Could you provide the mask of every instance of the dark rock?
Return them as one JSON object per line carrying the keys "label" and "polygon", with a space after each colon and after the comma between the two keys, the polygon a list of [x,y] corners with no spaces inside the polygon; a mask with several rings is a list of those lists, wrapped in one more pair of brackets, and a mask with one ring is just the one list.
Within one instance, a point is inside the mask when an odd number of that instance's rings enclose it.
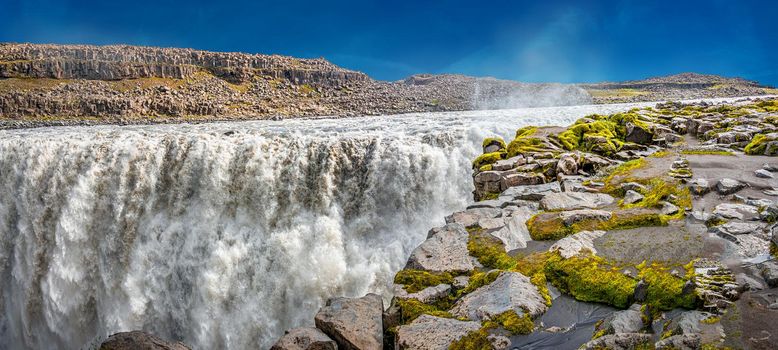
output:
{"label": "dark rock", "polygon": [[716,189],[719,194],[724,195],[732,194],[737,192],[744,188],[745,188],[745,184],[741,182],[734,179],[728,178],[723,178],[718,181],[716,185]]}
{"label": "dark rock", "polygon": [[653,133],[649,130],[635,124],[628,122],[626,125],[626,134],[625,141],[632,142],[645,145],[651,143],[653,139]]}

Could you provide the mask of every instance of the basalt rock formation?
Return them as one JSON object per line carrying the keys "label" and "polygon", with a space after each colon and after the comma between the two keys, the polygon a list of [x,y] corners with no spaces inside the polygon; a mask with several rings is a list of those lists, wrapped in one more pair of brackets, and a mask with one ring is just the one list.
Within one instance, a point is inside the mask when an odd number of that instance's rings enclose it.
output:
{"label": "basalt rock formation", "polygon": [[772,92],[754,83],[742,80],[696,75],[679,75],[666,82],[653,81],[583,85],[561,84],[534,84],[488,78],[478,78],[459,75],[415,75],[403,80],[392,82],[377,81],[362,73],[341,68],[323,59],[301,59],[276,55],[212,52],[189,49],[117,46],[0,44],[0,121],[5,128],[55,124],[112,123],[152,123],[209,120],[228,120],[320,116],[351,116],[422,112],[525,107],[728,96],[758,95]]}

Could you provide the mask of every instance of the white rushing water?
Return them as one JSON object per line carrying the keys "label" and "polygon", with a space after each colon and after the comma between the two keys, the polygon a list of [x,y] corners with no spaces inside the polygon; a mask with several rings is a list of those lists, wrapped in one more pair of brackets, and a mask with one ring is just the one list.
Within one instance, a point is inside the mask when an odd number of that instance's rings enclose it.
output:
{"label": "white rushing water", "polygon": [[509,139],[518,127],[529,125],[565,125],[586,114],[617,112],[647,103],[448,113],[431,113],[346,119],[295,120],[185,125],[68,127],[0,131],[0,348],[80,348],[116,332],[143,328],[164,338],[181,340],[197,349],[267,349],[287,328],[312,324],[313,315],[329,296],[358,296],[373,291],[388,297],[391,278],[431,227],[442,224],[444,215],[463,209],[471,197],[470,161],[479,153],[482,138],[496,134]]}

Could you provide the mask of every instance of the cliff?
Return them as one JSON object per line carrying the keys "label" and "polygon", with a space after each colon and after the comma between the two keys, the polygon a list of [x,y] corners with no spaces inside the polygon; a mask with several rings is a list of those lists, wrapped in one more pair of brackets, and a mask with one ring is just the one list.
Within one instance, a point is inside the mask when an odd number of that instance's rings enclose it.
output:
{"label": "cliff", "polygon": [[[659,83],[654,81],[581,85],[559,84],[531,84],[491,78],[480,78],[457,75],[416,75],[397,82],[377,81],[362,73],[341,68],[323,59],[301,59],[276,55],[212,52],[188,49],[118,46],[0,44],[0,119],[5,127],[20,127],[43,124],[104,123],[147,123],[210,120],[232,120],[316,116],[349,116],[420,112],[525,107],[708,97],[754,95],[773,92],[757,84],[741,80],[702,76],[679,76],[681,82]],[[691,84],[683,82],[693,77]]]}

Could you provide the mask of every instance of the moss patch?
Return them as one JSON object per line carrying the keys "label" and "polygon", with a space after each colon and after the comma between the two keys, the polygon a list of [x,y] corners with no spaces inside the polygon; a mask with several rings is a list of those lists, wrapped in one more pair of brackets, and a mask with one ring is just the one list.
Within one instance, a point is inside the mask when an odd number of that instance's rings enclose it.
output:
{"label": "moss patch", "polygon": [[551,283],[563,292],[568,294],[581,301],[606,303],[621,308],[625,308],[630,305],[637,281],[624,275],[615,266],[611,266],[603,259],[594,255],[582,256],[576,256],[569,259],[564,259],[556,252],[548,260],[545,268],[547,277]]}
{"label": "moss patch", "polygon": [[666,226],[668,218],[664,217],[658,212],[646,210],[619,210],[614,212],[610,220],[586,219],[569,226],[565,225],[558,213],[541,213],[534,216],[527,221],[527,226],[531,236],[535,240],[556,240],[581,231],[590,230],[606,230],[624,229],[649,226]]}
{"label": "moss patch", "polygon": [[406,269],[398,272],[395,276],[394,283],[404,285],[404,289],[409,293],[413,293],[421,291],[428,287],[436,286],[440,284],[452,284],[454,276],[450,273],[445,272],[433,273],[421,270]]}
{"label": "moss patch", "polygon": [[685,155],[717,155],[730,156],[734,156],[736,155],[732,152],[728,151],[712,150],[699,150],[690,149],[686,150],[682,150],[681,153]]}
{"label": "moss patch", "polygon": [[472,164],[474,169],[480,169],[485,166],[490,165],[502,159],[505,159],[506,153],[497,151],[499,152],[494,152],[483,154],[479,156],[474,160]]}
{"label": "moss patch", "polygon": [[507,157],[512,157],[521,154],[544,151],[543,140],[538,137],[534,137],[538,130],[538,128],[533,126],[529,126],[517,130],[515,138],[508,144],[507,151]]}
{"label": "moss patch", "polygon": [[767,155],[772,156],[778,154],[778,147],[774,147],[768,150],[767,151],[767,146],[769,142],[777,140],[776,139],[764,134],[756,134],[750,143],[745,147],[744,152],[749,155]]}

